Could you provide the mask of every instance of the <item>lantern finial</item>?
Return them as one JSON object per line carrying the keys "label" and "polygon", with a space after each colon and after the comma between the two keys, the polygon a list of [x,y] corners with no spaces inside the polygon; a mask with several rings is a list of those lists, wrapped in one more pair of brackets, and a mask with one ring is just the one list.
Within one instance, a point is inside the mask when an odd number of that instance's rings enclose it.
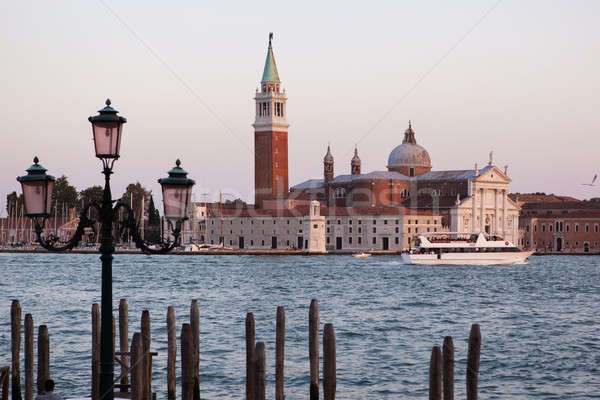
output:
{"label": "lantern finial", "polygon": [[180,159],[177,159],[176,162],[176,166],[179,168],[181,164],[181,163]]}
{"label": "lantern finial", "polygon": [[37,165],[39,162],[39,160],[37,156],[34,156],[33,163]]}
{"label": "lantern finial", "polygon": [[109,106],[111,105],[111,101],[108,97],[105,103],[108,107]]}

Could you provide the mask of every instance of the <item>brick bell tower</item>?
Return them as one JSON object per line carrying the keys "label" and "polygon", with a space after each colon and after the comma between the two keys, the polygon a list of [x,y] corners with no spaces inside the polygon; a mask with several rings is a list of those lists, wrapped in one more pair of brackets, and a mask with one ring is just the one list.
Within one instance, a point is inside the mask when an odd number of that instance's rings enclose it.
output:
{"label": "brick bell tower", "polygon": [[286,198],[288,194],[288,130],[286,101],[287,99],[285,91],[280,92],[280,82],[272,47],[273,34],[270,32],[267,54],[260,89],[256,91],[255,100],[256,105],[255,112],[255,121],[253,125],[255,132],[255,203],[256,207],[262,207],[263,200],[268,199]]}

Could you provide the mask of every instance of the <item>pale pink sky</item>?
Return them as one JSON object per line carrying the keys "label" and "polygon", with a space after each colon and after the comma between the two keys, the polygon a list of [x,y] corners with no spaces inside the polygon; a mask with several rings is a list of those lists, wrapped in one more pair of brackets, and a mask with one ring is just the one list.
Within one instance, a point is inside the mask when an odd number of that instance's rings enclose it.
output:
{"label": "pale pink sky", "polygon": [[213,198],[220,189],[250,200],[253,196],[253,94],[262,74],[268,33],[273,30],[275,55],[282,83],[288,94],[290,185],[322,176],[322,160],[328,141],[332,144],[336,174],[348,173],[353,146],[357,141],[364,171],[384,170],[389,152],[400,142],[408,120],[412,120],[418,142],[429,150],[434,169],[465,169],[484,164],[493,148],[497,166],[509,165],[513,191],[545,191],[585,198],[600,196],[600,187],[581,186],[599,171],[600,122],[598,118],[600,79],[600,1],[497,1],[295,2],[211,2],[210,7],[194,2],[118,2],[113,0],[56,2],[4,2],[0,16],[0,89],[2,156],[0,160],[0,207],[4,213],[5,193],[19,189],[15,177],[23,174],[35,154],[54,176],[66,174],[79,189],[102,183],[99,162],[94,158],[88,117],[101,108],[107,96],[129,121],[125,126],[121,160],[116,163],[113,191],[117,198],[129,182],[138,181],[159,194],[156,178],[163,177],[178,156],[197,183],[195,199]]}

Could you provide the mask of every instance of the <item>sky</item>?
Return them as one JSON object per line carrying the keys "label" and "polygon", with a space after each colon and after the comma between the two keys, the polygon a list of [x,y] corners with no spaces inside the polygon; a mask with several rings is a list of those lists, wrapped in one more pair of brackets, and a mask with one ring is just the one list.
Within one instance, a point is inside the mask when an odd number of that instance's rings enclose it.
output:
{"label": "sky", "polygon": [[337,174],[349,173],[353,147],[357,144],[363,171],[385,170],[390,151],[401,142],[408,120],[412,121],[417,141],[429,151],[434,170],[473,168],[474,164],[486,165],[491,149],[497,166],[508,166],[512,192],[546,192],[585,198],[600,196],[600,187],[582,186],[600,171],[597,154],[600,147],[599,95],[600,91],[600,1],[535,0],[316,2],[91,1],[22,1],[0,4],[0,107],[2,150],[0,161],[0,208],[5,215],[5,194],[20,189],[15,179],[29,167],[35,154],[54,177],[64,175],[80,190],[103,182],[99,160],[94,157],[91,128],[87,118],[102,107],[107,96],[128,122],[124,127],[121,155],[112,177],[113,196],[118,199],[128,184],[139,181],[161,199],[157,178],[164,177],[178,157],[195,182],[195,201],[217,199],[219,191],[248,200],[253,200],[253,147],[254,93],[262,76],[269,31],[274,33],[273,45],[280,78],[288,96],[290,186],[322,175],[322,159],[330,142]]}

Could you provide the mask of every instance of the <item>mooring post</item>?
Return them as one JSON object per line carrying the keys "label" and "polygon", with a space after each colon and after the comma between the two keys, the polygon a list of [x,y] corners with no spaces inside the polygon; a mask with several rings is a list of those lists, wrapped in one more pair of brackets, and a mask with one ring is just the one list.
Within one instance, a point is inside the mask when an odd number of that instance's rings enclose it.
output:
{"label": "mooring post", "polygon": [[143,400],[144,384],[144,380],[143,378],[145,374],[143,358],[144,360],[142,341],[140,332],[133,333],[130,354],[131,352],[131,400]]}
{"label": "mooring post", "polygon": [[12,395],[12,400],[21,400],[20,364],[21,331],[21,307],[18,300],[13,300],[11,304],[11,353],[12,357],[11,368],[12,387],[11,391]]}
{"label": "mooring post", "polygon": [[93,303],[91,312],[92,326],[92,338],[91,379],[91,400],[99,400],[99,393],[100,387],[99,385],[100,371],[100,316],[99,307],[97,303]]}
{"label": "mooring post", "polygon": [[265,346],[264,342],[257,342],[255,349],[255,375],[256,379],[255,392],[255,400],[265,400],[266,392],[266,357]]}
{"label": "mooring post", "polygon": [[431,354],[430,362],[429,375],[429,400],[442,400],[442,356],[441,351],[439,346],[433,346]]}
{"label": "mooring post", "polygon": [[174,308],[172,306],[168,306],[167,311],[167,336],[168,340],[167,361],[167,396],[168,400],[176,400],[176,355],[177,351],[176,334],[176,324]]}
{"label": "mooring post", "polygon": [[442,355],[443,365],[442,375],[443,383],[443,400],[454,400],[454,351],[453,340],[451,336],[445,336],[443,343]]}
{"label": "mooring post", "polygon": [[49,365],[49,354],[50,350],[49,345],[49,338],[48,329],[46,325],[40,325],[38,329],[38,364],[37,383],[38,395],[44,392],[44,384],[46,380],[50,378]]}
{"label": "mooring post", "polygon": [[200,318],[198,301],[199,300],[195,299],[191,301],[190,312],[190,324],[192,332],[192,338],[194,361],[194,398],[197,399],[199,398],[199,380],[200,342],[200,331],[199,322]]}
{"label": "mooring post", "polygon": [[285,314],[284,307],[278,305],[277,309],[276,320],[276,364],[275,387],[276,387],[275,394],[275,400],[284,400],[284,359],[285,337]]}
{"label": "mooring post", "polygon": [[127,353],[129,348],[128,337],[128,304],[125,298],[121,299],[120,298],[118,316],[119,314],[119,347],[121,354],[121,359],[122,363],[121,368],[121,392],[128,392],[127,386],[129,382],[127,370],[125,366],[129,365],[129,357],[124,353]]}
{"label": "mooring post", "polygon": [[323,340],[323,384],[324,400],[334,400],[336,393],[336,344],[334,328],[333,324],[329,323],[324,325]]}
{"label": "mooring post", "polygon": [[477,324],[472,324],[469,339],[467,361],[466,382],[467,400],[477,400],[478,396],[478,376],[480,360],[481,337],[480,326]]}
{"label": "mooring post", "polygon": [[2,367],[4,368],[0,368],[0,376],[1,378],[3,374],[6,374],[5,379],[2,380],[2,395],[1,400],[9,400],[9,396],[10,378],[9,379],[10,373],[10,367]]}
{"label": "mooring post", "polygon": [[309,351],[310,373],[310,400],[319,400],[319,322],[319,313],[318,302],[316,299],[312,299],[310,304],[309,313]]}
{"label": "mooring post", "polygon": [[182,327],[180,340],[181,342],[181,362],[182,376],[181,380],[182,384],[182,400],[193,400],[194,381],[193,377],[194,371],[194,365],[193,344],[192,333],[190,324],[186,324],[184,323]]}
{"label": "mooring post", "polygon": [[143,396],[144,400],[151,399],[152,393],[151,387],[152,371],[152,359],[150,353],[151,340],[150,317],[148,310],[143,310],[141,318],[141,336],[143,356],[143,367],[144,375],[143,384],[144,382],[143,391]]}
{"label": "mooring post", "polygon": [[24,362],[25,374],[25,400],[33,400],[34,376],[33,372],[34,364],[34,329],[32,315],[28,313],[25,315],[24,330],[25,337],[24,350],[24,354],[25,358]]}
{"label": "mooring post", "polygon": [[246,344],[246,400],[254,400],[255,392],[255,364],[254,366],[255,358],[254,352],[255,350],[255,323],[253,313],[247,313],[245,322]]}

